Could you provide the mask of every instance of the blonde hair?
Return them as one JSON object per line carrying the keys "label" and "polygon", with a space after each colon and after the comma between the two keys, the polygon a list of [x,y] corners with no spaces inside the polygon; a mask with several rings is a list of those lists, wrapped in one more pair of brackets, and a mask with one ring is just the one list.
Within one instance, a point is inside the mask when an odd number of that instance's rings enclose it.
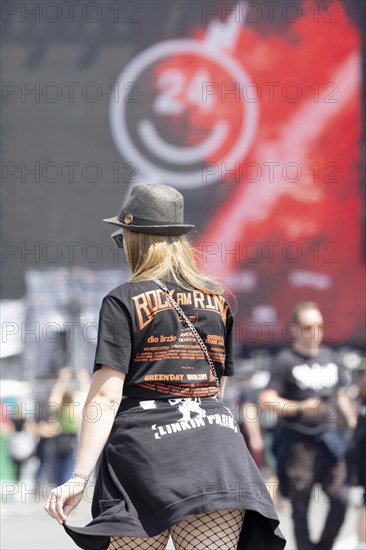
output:
{"label": "blonde hair", "polygon": [[218,295],[222,295],[226,289],[218,281],[202,273],[196,265],[199,258],[198,252],[192,247],[185,235],[176,236],[170,235],[158,235],[124,230],[124,246],[132,272],[132,276],[128,281],[133,282],[164,278],[168,278],[187,290],[196,289]]}

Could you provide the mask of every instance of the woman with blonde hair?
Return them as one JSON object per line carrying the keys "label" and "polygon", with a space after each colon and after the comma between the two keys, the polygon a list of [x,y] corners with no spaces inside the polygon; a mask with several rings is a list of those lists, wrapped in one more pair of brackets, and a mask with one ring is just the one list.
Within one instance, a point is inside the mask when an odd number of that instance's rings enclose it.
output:
{"label": "woman with blonde hair", "polygon": [[[183,223],[183,197],[176,189],[165,185],[137,185],[117,216],[103,220],[120,228],[111,236],[119,247],[124,247],[132,273],[131,278],[108,293],[102,301],[93,376],[85,406],[79,446],[73,475],[66,483],[52,491],[45,507],[46,511],[61,524],[79,547],[88,550],[146,549],[165,550],[170,536],[177,550],[218,549],[222,550],[249,549],[283,550],[285,542],[278,528],[279,522],[267,489],[249,453],[233,416],[222,400],[226,376],[233,376],[233,317],[220,284],[202,273],[197,266],[195,255],[186,235],[194,226]],[[66,524],[69,513],[80,502],[85,487],[100,456],[92,505],[92,521],[83,528]]]}

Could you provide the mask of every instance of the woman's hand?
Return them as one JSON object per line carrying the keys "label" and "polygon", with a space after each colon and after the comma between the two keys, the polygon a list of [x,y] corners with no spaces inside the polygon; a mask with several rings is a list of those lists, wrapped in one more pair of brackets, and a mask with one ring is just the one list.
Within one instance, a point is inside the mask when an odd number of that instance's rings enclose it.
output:
{"label": "woman's hand", "polygon": [[75,478],[72,478],[65,483],[53,489],[48,497],[47,502],[44,508],[47,513],[61,524],[66,520],[69,514],[80,502],[82,498],[83,492],[87,483]]}

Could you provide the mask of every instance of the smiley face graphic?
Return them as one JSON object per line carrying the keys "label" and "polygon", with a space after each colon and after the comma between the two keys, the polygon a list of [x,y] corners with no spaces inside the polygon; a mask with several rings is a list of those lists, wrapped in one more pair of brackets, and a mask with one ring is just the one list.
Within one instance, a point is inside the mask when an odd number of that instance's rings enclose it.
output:
{"label": "smiley face graphic", "polygon": [[219,177],[218,173],[210,178],[202,178],[203,163],[225,163],[225,169],[229,170],[245,157],[256,133],[258,116],[257,103],[245,101],[241,91],[251,80],[248,74],[229,52],[215,50],[209,42],[187,39],[161,42],[142,52],[130,61],[120,75],[116,83],[117,89],[132,92],[122,97],[112,96],[110,104],[110,122],[114,141],[123,158],[137,163],[141,174],[181,187],[189,188],[212,183]]}

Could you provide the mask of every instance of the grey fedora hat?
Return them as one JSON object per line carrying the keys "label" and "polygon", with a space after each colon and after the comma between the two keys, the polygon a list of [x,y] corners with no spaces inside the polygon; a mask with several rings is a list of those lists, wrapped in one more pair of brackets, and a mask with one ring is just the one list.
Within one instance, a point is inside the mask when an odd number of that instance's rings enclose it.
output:
{"label": "grey fedora hat", "polygon": [[184,207],[184,200],[182,195],[174,188],[170,186],[159,184],[139,184],[134,187],[126,203],[122,206],[120,211],[117,216],[110,218],[103,219],[104,222],[133,231],[147,233],[173,235],[182,235],[187,233],[192,230],[196,226],[183,223]]}

